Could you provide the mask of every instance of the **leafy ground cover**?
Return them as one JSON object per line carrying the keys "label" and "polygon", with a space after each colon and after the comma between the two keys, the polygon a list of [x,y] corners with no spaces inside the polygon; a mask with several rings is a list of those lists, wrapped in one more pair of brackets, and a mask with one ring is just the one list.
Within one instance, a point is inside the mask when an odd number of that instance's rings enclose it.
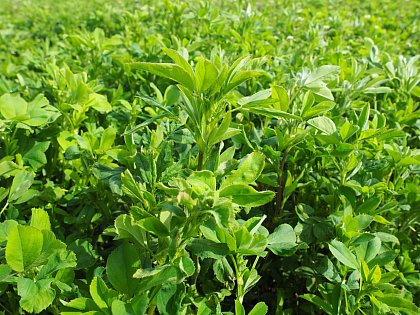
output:
{"label": "leafy ground cover", "polygon": [[5,314],[62,314],[66,315],[211,314],[419,314],[420,289],[419,204],[419,110],[420,94],[418,64],[420,3],[416,1],[162,1],[97,1],[7,0],[0,2],[0,313]]}

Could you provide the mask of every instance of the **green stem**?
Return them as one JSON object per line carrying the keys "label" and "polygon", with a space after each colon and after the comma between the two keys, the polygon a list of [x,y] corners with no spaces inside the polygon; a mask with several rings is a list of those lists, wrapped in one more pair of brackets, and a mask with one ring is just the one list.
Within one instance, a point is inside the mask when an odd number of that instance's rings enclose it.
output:
{"label": "green stem", "polygon": [[203,169],[204,158],[204,154],[203,151],[199,151],[198,156],[198,161],[197,170],[200,171]]}
{"label": "green stem", "polygon": [[7,201],[6,203],[0,212],[0,218],[1,216],[8,206],[9,204]]}
{"label": "green stem", "polygon": [[[156,288],[155,286],[150,295],[150,297],[149,301],[151,301],[155,298],[158,293],[160,289],[160,286],[157,286]],[[148,309],[147,315],[151,315],[155,314],[156,304],[157,303],[150,305]]]}
{"label": "green stem", "polygon": [[198,257],[194,255],[195,265],[196,263],[196,268],[194,273],[192,277],[193,285],[196,287],[197,280],[201,270],[201,267],[199,261],[199,257]]}
{"label": "green stem", "polygon": [[242,293],[243,289],[243,281],[242,276],[239,271],[236,260],[236,257],[232,255],[229,257],[231,257],[234,267],[236,276],[237,288],[237,297],[241,304],[242,304],[244,298]]}
{"label": "green stem", "polygon": [[256,266],[258,262],[259,258],[259,257],[258,255],[255,259],[251,269],[252,270],[256,269]]}
{"label": "green stem", "polygon": [[292,89],[293,91],[292,95],[289,102],[289,106],[292,105],[292,110],[293,108],[293,103],[295,99],[298,95],[301,90],[301,88],[297,88],[295,83]]}
{"label": "green stem", "polygon": [[280,165],[278,171],[278,185],[276,197],[276,207],[274,215],[275,218],[279,217],[282,211],[283,206],[284,182],[285,165],[286,163],[288,151],[285,151],[283,156],[280,162]]}
{"label": "green stem", "polygon": [[156,305],[151,305],[153,306],[150,306],[148,310],[147,315],[151,315],[155,314]]}
{"label": "green stem", "polygon": [[0,305],[3,309],[4,311],[5,309],[8,313],[13,314],[13,312],[3,304],[1,302]]}

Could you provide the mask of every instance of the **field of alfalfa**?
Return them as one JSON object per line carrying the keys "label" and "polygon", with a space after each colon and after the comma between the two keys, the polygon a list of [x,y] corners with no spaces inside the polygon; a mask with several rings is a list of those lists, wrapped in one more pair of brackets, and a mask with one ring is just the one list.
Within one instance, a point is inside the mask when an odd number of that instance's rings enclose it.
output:
{"label": "field of alfalfa", "polygon": [[343,315],[420,314],[420,197],[419,103],[420,1],[303,0],[267,1],[95,0],[1,0],[0,5],[0,314],[127,315],[225,314],[244,315],[322,314]]}

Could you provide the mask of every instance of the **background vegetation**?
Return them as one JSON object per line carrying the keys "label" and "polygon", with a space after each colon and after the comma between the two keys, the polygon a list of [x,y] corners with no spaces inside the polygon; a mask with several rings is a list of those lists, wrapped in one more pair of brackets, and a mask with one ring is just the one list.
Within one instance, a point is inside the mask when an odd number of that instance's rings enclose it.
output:
{"label": "background vegetation", "polygon": [[0,308],[1,314],[252,314],[419,314],[420,289],[419,204],[419,128],[420,75],[418,71],[420,1],[173,1],[93,0],[89,1],[3,0],[0,4]]}

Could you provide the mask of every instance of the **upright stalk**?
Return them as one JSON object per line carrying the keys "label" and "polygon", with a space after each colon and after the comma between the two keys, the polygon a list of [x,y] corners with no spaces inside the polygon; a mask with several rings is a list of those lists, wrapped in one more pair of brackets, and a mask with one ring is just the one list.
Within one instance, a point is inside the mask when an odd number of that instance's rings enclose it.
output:
{"label": "upright stalk", "polygon": [[276,196],[276,202],[275,217],[281,216],[280,215],[282,211],[282,206],[284,198],[284,180],[285,166],[287,159],[287,155],[288,151],[285,151],[281,159],[278,171],[278,186]]}
{"label": "upright stalk", "polygon": [[200,171],[203,169],[204,159],[204,152],[200,150],[199,149],[198,157],[198,161],[197,170]]}

